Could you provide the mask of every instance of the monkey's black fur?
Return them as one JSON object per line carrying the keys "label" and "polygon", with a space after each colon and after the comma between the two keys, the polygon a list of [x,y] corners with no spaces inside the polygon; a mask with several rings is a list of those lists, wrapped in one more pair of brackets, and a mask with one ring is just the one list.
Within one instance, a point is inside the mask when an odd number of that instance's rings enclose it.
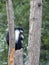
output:
{"label": "monkey's black fur", "polygon": [[[15,43],[15,50],[18,50],[24,47],[22,45],[23,38],[23,34],[24,30],[21,28],[16,28],[15,27],[14,32],[18,30],[19,32],[18,43],[16,40]],[[6,35],[6,41],[9,46],[9,30]],[[17,36],[16,34],[15,36]]]}

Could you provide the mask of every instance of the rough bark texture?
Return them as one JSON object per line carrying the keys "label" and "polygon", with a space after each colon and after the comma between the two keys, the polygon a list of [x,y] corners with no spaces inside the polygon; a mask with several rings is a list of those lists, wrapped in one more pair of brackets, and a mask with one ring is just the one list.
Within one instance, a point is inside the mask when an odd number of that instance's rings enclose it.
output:
{"label": "rough bark texture", "polygon": [[14,65],[23,65],[23,49],[19,49],[21,50],[17,50],[15,53],[15,58]]}
{"label": "rough bark texture", "polygon": [[9,31],[9,45],[11,50],[12,46],[14,48],[15,47],[14,42],[15,44],[14,35],[14,14],[12,5],[12,1],[10,0],[6,0],[6,4],[7,14],[8,23]]}
{"label": "rough bark texture", "polygon": [[[6,0],[6,4],[7,14],[8,23],[9,31],[9,48],[8,61],[8,65],[23,65],[23,49],[17,50],[16,49],[16,53],[14,49],[15,48],[15,44],[14,35],[14,14],[12,5],[12,1],[10,0]],[[14,59],[13,61],[14,57],[15,56],[15,59],[15,61]],[[15,52],[15,55],[14,56],[14,52]]]}
{"label": "rough bark texture", "polygon": [[29,57],[28,61],[28,65],[39,65],[39,61],[40,53],[40,45],[41,39],[40,41],[41,33],[41,29],[42,15],[42,0],[31,0],[30,3],[30,15],[29,28],[29,33],[28,46],[28,59]]}
{"label": "rough bark texture", "polygon": [[[15,43],[14,36],[14,14],[12,5],[12,1],[10,0],[6,0],[6,4],[7,14],[8,23],[9,33],[9,52],[8,63],[10,63],[10,64],[7,65],[14,65],[14,63],[11,56],[12,55],[14,59],[14,55],[10,53],[13,53],[14,52],[13,49],[15,48],[15,44],[13,43]],[[12,60],[11,63],[10,62],[10,58]]]}

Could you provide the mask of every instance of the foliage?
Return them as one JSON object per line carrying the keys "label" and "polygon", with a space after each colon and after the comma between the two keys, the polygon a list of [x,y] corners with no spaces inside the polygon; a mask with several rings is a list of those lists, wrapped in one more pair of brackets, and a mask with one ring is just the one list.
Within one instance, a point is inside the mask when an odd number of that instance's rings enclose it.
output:
{"label": "foliage", "polygon": [[41,56],[40,57],[42,62],[44,61],[48,62],[46,61],[49,61],[49,17],[48,19],[49,15],[49,4],[48,6],[49,2],[48,0],[43,0],[43,10],[42,23],[42,31],[41,35],[42,33],[41,38]]}

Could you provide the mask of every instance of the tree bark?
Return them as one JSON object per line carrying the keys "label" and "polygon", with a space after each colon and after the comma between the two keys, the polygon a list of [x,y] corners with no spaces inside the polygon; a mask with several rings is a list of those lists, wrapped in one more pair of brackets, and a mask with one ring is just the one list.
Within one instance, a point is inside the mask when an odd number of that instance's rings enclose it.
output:
{"label": "tree bark", "polygon": [[[9,54],[8,61],[8,65],[14,65],[14,63],[12,59],[14,58],[15,45],[14,34],[14,13],[13,9],[12,2],[11,0],[6,0],[6,4],[7,16],[8,23],[9,33]],[[11,62],[11,63],[10,64],[10,62]]]}
{"label": "tree bark", "polygon": [[14,65],[23,65],[23,49],[19,49],[21,50],[17,50],[15,53],[15,58]]}
{"label": "tree bark", "polygon": [[17,50],[15,52],[15,46],[14,33],[14,14],[13,10],[12,1],[10,0],[6,0],[6,4],[7,14],[8,23],[9,31],[9,48],[8,61],[8,65],[23,65],[23,49]]}
{"label": "tree bark", "polygon": [[40,53],[40,48],[41,38],[40,40],[41,36],[41,29],[42,15],[42,0],[31,0],[30,3],[30,15],[29,28],[29,32],[28,45],[28,65],[39,65],[39,61]]}

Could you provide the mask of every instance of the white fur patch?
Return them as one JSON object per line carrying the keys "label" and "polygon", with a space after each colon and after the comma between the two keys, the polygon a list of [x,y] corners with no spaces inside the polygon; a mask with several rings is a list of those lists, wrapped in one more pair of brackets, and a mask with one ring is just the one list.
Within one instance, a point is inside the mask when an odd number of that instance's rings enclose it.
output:
{"label": "white fur patch", "polygon": [[21,30],[19,31],[23,33],[23,30]]}
{"label": "white fur patch", "polygon": [[24,37],[21,33],[21,36],[24,40]]}
{"label": "white fur patch", "polygon": [[18,42],[20,31],[19,30],[15,30],[15,42]]}

